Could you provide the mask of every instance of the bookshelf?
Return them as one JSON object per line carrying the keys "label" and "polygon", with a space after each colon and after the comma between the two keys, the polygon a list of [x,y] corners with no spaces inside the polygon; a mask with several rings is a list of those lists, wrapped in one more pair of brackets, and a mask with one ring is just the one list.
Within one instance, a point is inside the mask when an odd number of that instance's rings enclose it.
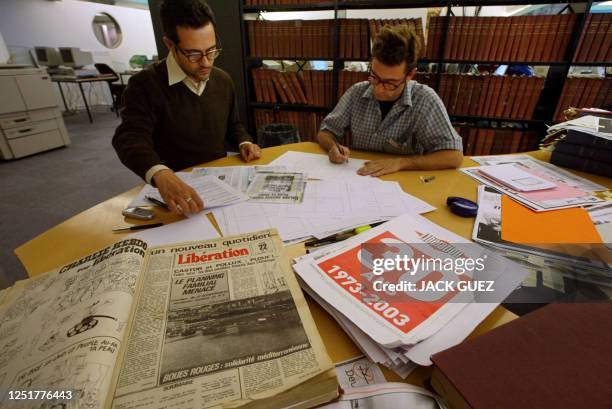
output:
{"label": "bookshelf", "polygon": [[[445,75],[446,64],[513,65],[527,65],[548,66],[548,73],[539,86],[539,92],[531,102],[534,111],[522,116],[511,115],[511,108],[486,113],[472,108],[455,113],[447,106],[451,120],[457,128],[489,128],[502,135],[506,131],[525,131],[533,141],[534,132],[544,132],[546,123],[551,123],[558,119],[558,105],[564,94],[569,71],[572,66],[612,66],[611,60],[589,62],[583,58],[577,61],[574,56],[580,54],[580,47],[584,41],[584,33],[589,24],[592,1],[550,1],[502,0],[483,1],[399,0],[349,0],[319,1],[312,4],[250,4],[258,1],[241,0],[241,27],[244,57],[244,77],[249,114],[249,129],[254,135],[256,131],[254,110],[266,110],[267,119],[275,112],[292,111],[316,113],[319,117],[331,110],[344,90],[341,77],[345,61],[369,62],[369,56],[345,57],[342,50],[346,21],[360,19],[346,19],[343,11],[365,9],[409,9],[437,7],[445,9],[445,16],[437,17],[439,27],[434,29],[431,18],[429,24],[428,43],[434,39],[437,45],[433,54],[425,43],[419,65],[427,64],[431,70],[416,80],[430,86],[442,97],[441,93]],[[473,17],[454,17],[453,7],[506,5],[563,4],[567,6],[558,15],[548,14],[545,21],[558,21],[571,14],[572,23],[564,43],[557,53],[543,50],[528,52],[521,58],[511,58],[511,52],[483,55],[479,53],[460,55],[456,52],[449,53],[457,39],[451,31],[459,21],[472,25]],[[253,54],[254,28],[258,23],[248,23],[243,14],[280,11],[333,11],[333,17],[324,24],[330,36],[323,39],[329,47],[323,56],[286,55],[275,52]],[[292,104],[287,101],[263,102],[255,98],[256,93],[252,70],[261,67],[264,60],[286,60],[293,61],[316,60],[331,61],[333,68],[331,82],[331,105],[322,106],[300,103]],[[506,31],[510,28],[510,21],[518,21],[517,17],[502,17]],[[548,46],[547,40],[556,40],[551,30],[551,37],[547,38],[543,35],[540,47]],[[520,102],[512,93],[507,99],[516,105]],[[270,51],[269,41],[279,41],[272,36],[267,37],[266,45]],[[585,8],[576,14],[573,7],[579,4]],[[294,36],[293,41],[307,41]],[[535,15],[530,22],[535,25]]]}

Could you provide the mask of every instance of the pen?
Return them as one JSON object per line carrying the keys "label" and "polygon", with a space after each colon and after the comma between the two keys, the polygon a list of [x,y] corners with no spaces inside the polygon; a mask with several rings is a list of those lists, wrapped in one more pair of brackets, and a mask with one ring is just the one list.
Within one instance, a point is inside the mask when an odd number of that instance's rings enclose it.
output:
{"label": "pen", "polygon": [[[343,154],[343,152],[340,145],[339,145],[338,141],[334,138],[334,142],[338,150],[341,155]],[[348,161],[348,157],[346,161],[347,163]]]}
{"label": "pen", "polygon": [[111,230],[114,232],[129,231],[146,229],[151,228],[153,228],[163,226],[163,223],[152,223],[154,224],[149,224],[132,226],[123,228],[117,228]]}
{"label": "pen", "polygon": [[165,203],[153,197],[147,196],[145,196],[145,199],[157,206],[158,206],[167,210],[168,210],[168,205]]}

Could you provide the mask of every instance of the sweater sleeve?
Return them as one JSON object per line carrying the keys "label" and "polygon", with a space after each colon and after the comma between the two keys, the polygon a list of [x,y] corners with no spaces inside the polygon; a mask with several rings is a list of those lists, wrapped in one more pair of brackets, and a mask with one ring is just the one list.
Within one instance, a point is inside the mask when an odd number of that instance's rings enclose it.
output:
{"label": "sweater sleeve", "polygon": [[123,94],[123,103],[124,107],[121,112],[121,123],[116,130],[112,140],[112,144],[121,162],[144,180],[146,173],[152,166],[162,164],[161,159],[154,149],[153,136],[153,130],[157,121],[152,103],[151,88],[146,86],[138,76],[134,76],[130,80]]}
{"label": "sweater sleeve", "polygon": [[228,76],[230,91],[230,107],[227,126],[226,143],[230,146],[236,148],[243,142],[253,142],[252,138],[247,132],[240,119],[237,100],[234,85],[230,78]]}

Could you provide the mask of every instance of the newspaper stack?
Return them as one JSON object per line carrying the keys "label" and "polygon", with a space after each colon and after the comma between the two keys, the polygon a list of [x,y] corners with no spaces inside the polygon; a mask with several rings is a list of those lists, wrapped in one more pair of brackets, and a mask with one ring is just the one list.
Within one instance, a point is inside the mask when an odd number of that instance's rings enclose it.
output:
{"label": "newspaper stack", "polygon": [[[472,234],[472,239],[477,242],[501,251],[503,255],[520,263],[531,272],[530,276],[534,277],[538,271],[544,278],[544,283],[548,287],[563,291],[563,277],[612,287],[612,274],[610,249],[604,245],[558,245],[540,246],[512,243],[501,238],[501,200],[502,194],[487,186],[478,186],[478,201],[479,207]],[[609,242],[612,237],[612,204],[606,203],[599,206],[593,206],[587,209],[589,214],[605,241]],[[582,253],[584,256],[575,256]]]}
{"label": "newspaper stack", "polygon": [[477,244],[468,241],[418,215],[406,214],[340,243],[297,259],[294,267],[303,288],[329,312],[369,358],[390,368],[405,378],[417,365],[431,365],[430,355],[461,342],[523,280],[528,271]]}
{"label": "newspaper stack", "polygon": [[[502,156],[488,156],[471,158],[482,166],[458,169],[462,172],[470,176],[485,185],[492,187],[514,199],[529,208],[537,212],[598,204],[603,203],[603,200],[593,195],[592,192],[608,190],[603,186],[589,181],[548,163],[543,162],[526,155]],[[554,184],[555,188],[529,192],[514,190],[507,186],[492,179],[481,173],[481,169],[485,166],[503,165],[504,164],[512,164],[524,171]]]}

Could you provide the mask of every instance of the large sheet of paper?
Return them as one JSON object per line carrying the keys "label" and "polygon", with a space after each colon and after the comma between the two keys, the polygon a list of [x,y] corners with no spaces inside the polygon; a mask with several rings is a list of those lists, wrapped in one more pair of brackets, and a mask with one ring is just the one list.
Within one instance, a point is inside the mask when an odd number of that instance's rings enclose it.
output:
{"label": "large sheet of paper", "polygon": [[341,164],[335,164],[330,162],[327,155],[307,153],[292,151],[288,151],[270,163],[273,165],[292,166],[295,171],[306,172],[310,178],[315,178],[324,180],[348,178],[368,178],[370,177],[356,175],[357,170],[363,166],[366,161],[360,159],[350,158],[348,162]]}
{"label": "large sheet of paper", "polygon": [[150,247],[160,246],[192,241],[213,239],[221,237],[205,214],[199,213],[188,218],[159,227],[139,231],[128,236],[130,238],[138,238],[147,242]]}
{"label": "large sheet of paper", "polygon": [[[206,209],[229,205],[248,200],[248,196],[224,182],[214,175],[201,175],[190,172],[177,172],[176,175],[195,190],[203,201]],[[157,188],[150,185],[145,185],[135,198],[130,202],[129,207],[140,206],[151,206],[151,203],[145,199],[145,196],[149,196],[159,200],[163,200]]]}
{"label": "large sheet of paper", "polygon": [[436,209],[423,201],[402,191],[397,182],[387,182],[372,178],[356,179],[352,178],[344,180],[309,181],[307,185],[302,203],[294,204],[268,204],[249,202],[219,209],[213,213],[223,234],[228,235],[239,234],[263,228],[277,228],[280,236],[284,242],[311,236],[323,237],[345,229],[398,216],[405,213],[420,214]]}

